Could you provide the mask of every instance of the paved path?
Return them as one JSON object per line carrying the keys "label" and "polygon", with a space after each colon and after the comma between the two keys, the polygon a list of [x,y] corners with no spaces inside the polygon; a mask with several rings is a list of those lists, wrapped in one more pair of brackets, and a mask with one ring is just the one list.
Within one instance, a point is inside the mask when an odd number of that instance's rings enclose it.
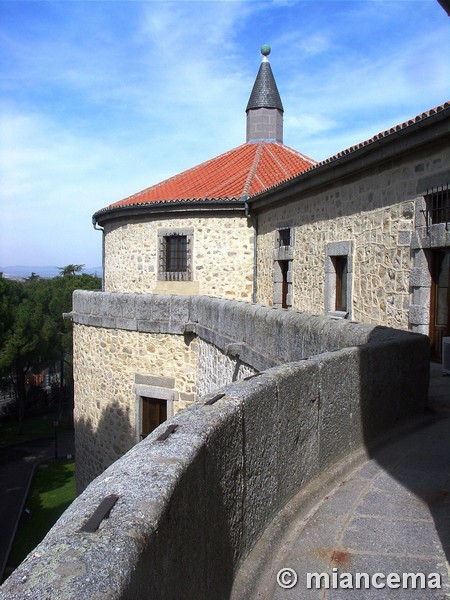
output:
{"label": "paved path", "polygon": [[[54,439],[50,438],[21,444],[0,449],[0,580],[1,580],[17,525],[23,510],[27,495],[30,481],[37,464],[44,460],[54,458],[55,452]],[[73,432],[58,433],[58,456],[63,457],[74,452]]]}
{"label": "paved path", "polygon": [[[450,376],[443,377],[438,365],[432,365],[432,381],[429,397],[434,416],[429,423],[389,445],[352,473],[307,516],[302,515],[290,522],[280,541],[273,550],[269,564],[262,565],[257,583],[248,595],[249,599],[268,600],[384,600],[388,598],[411,600],[437,600],[450,599],[449,557],[450,553]],[[384,577],[376,577],[375,584],[385,584],[385,588],[376,588],[370,583],[370,589],[333,588],[333,573],[338,576],[344,573],[384,574],[399,573],[400,580],[393,576],[390,583],[401,586],[396,589],[389,587]],[[402,589],[402,573],[440,573],[442,589],[413,589],[410,580],[407,589]],[[315,589],[316,578],[312,577],[313,588],[308,590],[307,573],[324,573],[323,581],[330,575],[330,589]],[[277,584],[277,575],[282,568],[290,568],[294,572],[284,575],[287,585],[296,574],[298,581],[294,587],[286,589]],[[257,555],[249,560],[261,560]]]}

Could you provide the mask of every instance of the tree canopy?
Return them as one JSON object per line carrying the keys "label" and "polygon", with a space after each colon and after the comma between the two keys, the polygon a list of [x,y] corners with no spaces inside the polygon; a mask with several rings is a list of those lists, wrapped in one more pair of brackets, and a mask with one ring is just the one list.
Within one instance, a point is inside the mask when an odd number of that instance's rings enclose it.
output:
{"label": "tree canopy", "polygon": [[[63,318],[63,313],[70,312],[72,305],[72,294],[75,289],[101,289],[101,280],[95,276],[84,274],[78,275],[68,271],[62,276],[49,279],[31,277],[25,282],[18,282],[0,278],[0,376],[8,377],[15,383],[19,405],[23,405],[25,397],[25,379],[28,373],[40,371],[60,361],[61,365],[61,381],[64,361],[72,355],[72,321]],[[76,269],[80,265],[68,265]]]}
{"label": "tree canopy", "polygon": [[60,270],[60,275],[65,276],[75,275],[79,273],[84,269],[85,265],[83,264],[70,264],[63,267],[58,267],[59,272]]}

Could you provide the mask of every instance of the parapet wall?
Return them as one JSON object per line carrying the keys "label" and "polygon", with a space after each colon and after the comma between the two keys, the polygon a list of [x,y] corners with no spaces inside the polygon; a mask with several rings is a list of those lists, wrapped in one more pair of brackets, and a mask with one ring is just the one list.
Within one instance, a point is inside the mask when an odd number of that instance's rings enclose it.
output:
{"label": "parapet wall", "polygon": [[[46,598],[113,600],[229,599],[236,571],[273,517],[301,488],[355,450],[369,448],[379,436],[400,423],[423,412],[427,395],[429,363],[427,337],[401,331],[361,325],[241,303],[207,298],[186,299],[181,311],[179,299],[166,298],[164,302],[178,306],[181,325],[157,312],[165,303],[157,299],[152,317],[153,328],[160,323],[189,330],[218,347],[224,346],[258,370],[267,362],[290,360],[225,387],[175,415],[111,466],[78,497],[38,547],[1,587],[0,592],[10,600]],[[104,498],[112,494],[119,496],[109,515],[92,534],[79,531]],[[78,299],[74,304],[76,322],[84,321],[84,326],[94,326],[90,319],[99,315],[80,311]],[[163,441],[157,439],[172,424],[178,428]],[[135,306],[149,299],[134,297]],[[137,318],[132,322],[137,331],[141,326]],[[95,301],[108,297],[99,294]]]}
{"label": "parapet wall", "polygon": [[[167,411],[170,417],[188,406],[208,392],[261,370],[328,351],[363,343],[373,336],[373,327],[295,312],[268,308],[243,302],[208,297],[170,296],[81,291],[74,294],[73,308],[74,334],[75,428],[77,488],[79,493],[97,476],[141,440],[141,396],[169,399]],[[376,330],[377,337],[389,334],[387,330]]]}
{"label": "parapet wall", "polygon": [[381,341],[404,336],[411,337],[408,333],[387,328],[290,310],[271,308],[246,302],[202,296],[175,296],[85,291],[75,291],[73,298],[73,320],[75,324],[94,327],[143,333],[183,335],[192,333],[232,355],[239,355],[242,361],[259,370],[305,358],[327,351],[331,351],[372,341]]}

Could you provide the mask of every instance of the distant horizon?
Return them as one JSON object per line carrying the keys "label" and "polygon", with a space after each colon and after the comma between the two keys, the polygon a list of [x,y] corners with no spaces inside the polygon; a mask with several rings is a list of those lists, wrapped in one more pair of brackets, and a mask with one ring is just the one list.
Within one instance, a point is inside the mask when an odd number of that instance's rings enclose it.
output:
{"label": "distant horizon", "polygon": [[[3,278],[27,278],[33,273],[43,278],[47,278],[59,275],[62,268],[68,265],[63,265],[59,266],[55,265],[43,265],[39,266],[35,265],[7,265],[3,266],[0,266],[0,272],[3,273]],[[79,274],[86,274],[102,276],[103,270],[102,266],[85,266]]]}

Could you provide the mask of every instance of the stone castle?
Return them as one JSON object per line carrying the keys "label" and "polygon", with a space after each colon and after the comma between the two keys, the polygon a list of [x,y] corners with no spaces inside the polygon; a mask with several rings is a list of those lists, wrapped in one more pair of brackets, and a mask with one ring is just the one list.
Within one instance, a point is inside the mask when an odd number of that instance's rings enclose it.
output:
{"label": "stone castle", "polygon": [[1,586],[8,600],[56,597],[68,600],[207,599],[248,598],[233,585],[241,568],[269,524],[293,498],[305,512],[372,450],[375,443],[423,413],[427,396],[430,346],[434,359],[441,359],[442,338],[449,335],[449,227],[450,103],[446,103],[319,163],[283,144],[283,106],[268,59],[270,48],[262,47],[263,60],[247,105],[247,141],[242,146],[94,213],[94,225],[103,231],[104,291],[75,292],[73,302],[76,454],[79,495],[39,546]]}
{"label": "stone castle", "polygon": [[[199,337],[139,329],[133,312],[134,294],[174,296],[210,296],[409,330],[430,335],[433,353],[439,358],[442,337],[449,334],[449,170],[450,160],[449,127],[450,106],[448,102],[319,163],[283,144],[283,104],[267,57],[271,49],[262,47],[263,59],[247,105],[247,141],[241,146],[96,212],[93,218],[96,227],[103,229],[104,265],[104,293],[121,294],[120,316],[112,299],[96,322],[75,319],[74,344],[77,439],[80,486],[84,485],[159,424],[218,385],[232,381],[216,374],[199,379],[198,368],[208,355]],[[91,436],[102,419],[108,423],[102,435]],[[250,373],[252,366],[243,364],[235,377]]]}

